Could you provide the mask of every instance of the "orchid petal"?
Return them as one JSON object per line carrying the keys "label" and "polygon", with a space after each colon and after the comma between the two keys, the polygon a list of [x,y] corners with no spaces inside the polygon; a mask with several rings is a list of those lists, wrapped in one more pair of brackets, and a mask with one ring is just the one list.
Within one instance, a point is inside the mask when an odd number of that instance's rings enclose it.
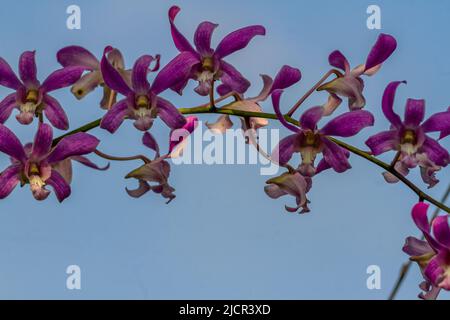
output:
{"label": "orchid petal", "polygon": [[406,240],[402,250],[406,253],[411,256],[421,256],[434,251],[426,241],[420,240],[414,237],[408,237]]}
{"label": "orchid petal", "polygon": [[48,125],[43,123],[39,125],[38,130],[35,136],[32,149],[31,156],[35,161],[40,160],[46,156],[50,152],[52,145],[53,137],[53,133],[52,128]]}
{"label": "orchid petal", "polygon": [[384,131],[372,136],[366,141],[366,145],[370,148],[373,155],[376,156],[391,150],[396,150],[399,142],[398,137],[398,130],[390,130],[388,131]]}
{"label": "orchid petal", "polygon": [[16,97],[17,97],[16,93],[12,93],[5,97],[0,103],[0,123],[4,123],[9,118],[11,114],[13,109],[17,106],[17,102]]}
{"label": "orchid petal", "polygon": [[223,73],[221,79],[222,83],[228,86],[231,90],[241,94],[247,91],[250,86],[250,82],[236,69],[230,64],[222,60],[221,65],[221,69]]}
{"label": "orchid petal", "polygon": [[367,58],[365,65],[365,70],[371,69],[381,64],[390,57],[390,56],[395,50],[397,46],[397,43],[394,37],[386,34],[380,34],[375,44],[371,50]]}
{"label": "orchid petal", "polygon": [[331,136],[348,137],[353,136],[360,132],[364,128],[369,126],[373,126],[374,122],[374,117],[370,112],[362,110],[345,113],[333,119],[326,124],[321,130],[322,134]]}
{"label": "orchid petal", "polygon": [[279,121],[288,129],[296,133],[302,131],[298,127],[293,125],[286,121],[286,120],[282,114],[280,108],[280,101],[283,90],[275,90],[272,94],[272,101],[273,107]]}
{"label": "orchid petal", "polygon": [[70,159],[90,168],[101,171],[105,171],[105,170],[109,169],[110,165],[109,162],[106,166],[102,167],[101,167],[93,162],[87,158],[83,156],[71,156]]}
{"label": "orchid petal", "polygon": [[210,55],[213,51],[211,48],[211,41],[212,35],[215,29],[218,25],[207,21],[206,21],[204,22],[203,22],[198,26],[194,36],[194,41],[197,51],[201,54],[199,55],[205,56]]}
{"label": "orchid petal", "polygon": [[52,173],[49,179],[46,180],[46,183],[51,186],[52,186],[55,192],[57,198],[59,202],[61,202],[65,200],[71,194],[71,190],[70,186],[66,181],[56,170],[52,170]]}
{"label": "orchid petal", "polygon": [[327,139],[321,139],[325,145],[323,151],[323,155],[325,160],[336,172],[341,173],[351,168],[351,166],[348,160],[348,154],[344,151],[345,150],[333,142]]}
{"label": "orchid petal", "polygon": [[319,122],[323,115],[324,110],[321,106],[317,106],[309,109],[304,112],[300,118],[300,126],[304,129],[308,129],[313,131],[317,128],[317,123]]}
{"label": "orchid petal", "polygon": [[0,151],[13,158],[19,161],[24,162],[27,158],[23,147],[19,140],[12,131],[5,126],[0,124]]}
{"label": "orchid petal", "polygon": [[287,65],[286,65],[281,68],[281,69],[276,76],[273,82],[272,89],[272,91],[279,89],[285,89],[293,85],[301,80],[301,73],[299,69],[291,67]]}
{"label": "orchid petal", "polygon": [[145,132],[142,139],[142,143],[146,146],[152,150],[156,152],[156,157],[159,157],[159,146],[156,140],[152,134],[148,132]]}
{"label": "orchid petal", "polygon": [[139,185],[137,189],[131,190],[127,188],[125,188],[128,195],[134,198],[138,198],[145,194],[146,193],[151,190],[151,189],[150,185],[146,182],[142,180],[139,180]]}
{"label": "orchid petal", "polygon": [[89,134],[82,132],[81,132],[62,138],[49,155],[47,159],[48,163],[50,164],[58,162],[70,157],[75,156],[88,154],[94,151],[98,145],[100,141],[95,137]]}
{"label": "orchid petal", "polygon": [[12,165],[5,169],[0,175],[0,199],[4,199],[5,198],[12,192],[19,182],[20,180],[19,175],[21,170],[21,166],[19,165]]}
{"label": "orchid petal", "polygon": [[80,79],[84,70],[82,67],[67,67],[55,71],[48,76],[41,86],[41,90],[44,92],[48,92],[52,91],[72,85]]}
{"label": "orchid petal", "polygon": [[69,127],[68,119],[66,114],[63,109],[59,103],[56,99],[49,95],[45,94],[43,100],[44,105],[45,103],[44,113],[52,125],[57,128],[63,130],[67,130]]}
{"label": "orchid petal", "polygon": [[391,123],[391,124],[397,128],[399,128],[402,126],[402,122],[399,116],[393,111],[393,107],[395,96],[396,91],[399,85],[403,83],[407,84],[406,83],[406,81],[397,81],[389,83],[384,92],[382,100],[382,110],[385,116]]}
{"label": "orchid petal", "polygon": [[278,164],[282,166],[286,165],[292,157],[294,152],[298,149],[298,141],[299,137],[298,134],[294,134],[288,136],[281,140],[277,146],[274,149],[271,156],[271,160]]}
{"label": "orchid petal", "polygon": [[424,132],[444,131],[450,132],[450,111],[446,111],[444,112],[436,113],[426,120],[421,126]]}
{"label": "orchid petal", "polygon": [[337,94],[331,93],[330,94],[327,101],[323,106],[324,112],[323,111],[323,116],[328,116],[332,114],[342,102],[342,101],[343,100],[336,95]]}
{"label": "orchid petal", "polygon": [[227,130],[232,128],[233,124],[231,120],[229,115],[222,115],[215,121],[217,122],[211,123],[207,122],[205,123],[206,127],[214,133],[219,134],[224,134]]}
{"label": "orchid petal", "polygon": [[68,46],[58,51],[57,56],[58,61],[63,67],[76,66],[84,67],[85,69],[91,71],[100,69],[100,63],[98,60],[91,52],[84,48],[79,46]]}
{"label": "orchid petal", "polygon": [[433,230],[434,235],[437,241],[443,246],[447,247],[447,249],[450,249],[450,229],[449,225],[448,216],[439,216],[434,219],[432,224]]}
{"label": "orchid petal", "polygon": [[[190,135],[194,132],[198,125],[198,118],[194,116],[188,116],[186,119],[186,123],[181,128],[172,130],[170,134],[169,153],[172,153],[173,150],[183,144],[184,146],[184,143]],[[181,150],[176,151],[179,153]]]}
{"label": "orchid petal", "polygon": [[112,88],[111,89],[120,93],[123,95],[127,96],[133,92],[120,73],[114,67],[111,63],[106,56],[108,53],[114,50],[112,47],[109,46],[105,48],[103,56],[101,62],[101,70],[104,81],[108,87]]}
{"label": "orchid petal", "polygon": [[144,55],[138,59],[135,63],[133,67],[132,74],[132,82],[133,88],[137,95],[143,95],[147,94],[150,88],[150,85],[147,79],[148,70],[150,65],[154,59],[151,55]]}
{"label": "orchid petal", "polygon": [[421,99],[420,100],[416,99],[408,99],[406,104],[404,122],[405,126],[414,128],[420,125],[424,118],[425,112],[425,100]]}
{"label": "orchid petal", "polygon": [[22,84],[15,74],[10,66],[4,59],[0,57],[0,85],[16,90],[23,86],[22,85]]}
{"label": "orchid petal", "polygon": [[169,10],[169,19],[171,27],[171,32],[173,40],[175,44],[175,45],[180,52],[184,52],[186,51],[190,52],[195,53],[195,51],[192,47],[189,42],[179,31],[176,27],[174,23],[175,18],[180,11],[181,9],[177,6],[172,6]]}
{"label": "orchid petal", "polygon": [[444,167],[448,164],[450,160],[450,156],[447,150],[440,145],[437,141],[431,138],[426,136],[423,144],[421,148],[421,151],[425,152],[430,160],[434,163],[439,166],[444,166]]}
{"label": "orchid petal", "polygon": [[186,124],[186,120],[183,115],[179,112],[177,108],[168,101],[158,96],[157,101],[157,105],[158,113],[159,117],[163,120],[166,125],[173,129],[181,128],[182,126]]}
{"label": "orchid petal", "polygon": [[115,104],[105,115],[102,119],[100,125],[101,128],[113,133],[118,129],[128,115],[129,111],[128,103],[126,99],[123,99]]}
{"label": "orchid petal", "polygon": [[190,52],[182,52],[172,60],[159,72],[154,81],[151,89],[156,95],[162,92],[167,89],[172,87],[189,78],[191,74],[191,70],[193,66],[199,62],[198,58]]}
{"label": "orchid petal", "polygon": [[37,73],[37,69],[35,59],[35,51],[26,51],[19,57],[19,75],[22,81],[27,87],[34,86],[38,87]]}
{"label": "orchid petal", "polygon": [[347,59],[346,58],[340,51],[336,50],[330,54],[328,59],[331,66],[338,68],[345,71],[347,73],[351,72],[350,71],[350,66]]}
{"label": "orchid petal", "polygon": [[215,56],[219,58],[223,58],[233,53],[246,47],[249,43],[255,36],[259,35],[263,36],[266,32],[264,27],[259,25],[255,25],[242,28],[231,33],[224,37],[217,47],[215,52]]}

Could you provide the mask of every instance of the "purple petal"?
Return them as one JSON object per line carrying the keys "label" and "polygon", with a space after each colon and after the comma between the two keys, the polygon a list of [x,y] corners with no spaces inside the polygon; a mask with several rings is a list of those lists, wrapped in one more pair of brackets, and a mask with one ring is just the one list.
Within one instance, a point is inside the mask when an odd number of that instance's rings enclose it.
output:
{"label": "purple petal", "polygon": [[339,146],[333,142],[327,139],[322,139],[323,143],[325,144],[325,148],[323,150],[323,155],[325,160],[336,172],[341,173],[351,168],[351,166],[348,160],[347,153]]}
{"label": "purple petal", "polygon": [[204,22],[203,22],[198,26],[194,36],[194,41],[197,51],[203,56],[211,55],[213,51],[211,48],[211,41],[212,35],[215,29],[218,25],[207,21],[206,21]]}
{"label": "purple petal", "polygon": [[367,58],[365,65],[365,71],[379,65],[389,58],[390,56],[395,50],[397,46],[397,43],[394,37],[386,34],[380,34],[375,44],[371,50]]}
{"label": "purple petal", "polygon": [[256,25],[242,28],[233,32],[229,34],[221,41],[217,47],[215,52],[215,56],[219,58],[223,58],[233,53],[246,47],[253,38],[258,35],[265,35],[266,32],[263,26]]}
{"label": "purple petal", "polygon": [[57,198],[59,202],[61,202],[67,198],[71,194],[71,190],[70,186],[66,181],[56,170],[52,170],[52,173],[50,178],[46,180],[47,184],[52,186],[55,192]]}
{"label": "purple petal", "polygon": [[436,165],[445,167],[449,162],[450,158],[448,151],[444,148],[435,140],[431,138],[426,136],[423,144],[421,148],[420,147],[420,151],[425,152],[430,160],[436,164]]}
{"label": "purple petal", "polygon": [[108,169],[109,169],[110,165],[109,162],[106,166],[102,167],[99,166],[87,158],[83,156],[73,156],[69,159],[78,162],[90,168],[97,170],[104,171]]}
{"label": "purple petal", "polygon": [[425,113],[425,100],[421,99],[420,100],[416,99],[408,99],[407,102],[405,110],[405,119],[404,123],[406,126],[414,128],[418,126],[423,121]]}
{"label": "purple petal", "polygon": [[27,159],[24,149],[21,143],[12,131],[5,126],[0,124],[0,151],[13,158],[23,162]]}
{"label": "purple petal", "polygon": [[[273,80],[270,76],[262,74],[259,76],[261,76],[263,83],[263,87],[258,95],[258,96],[251,98],[245,100],[247,100],[258,103],[258,102],[265,101],[272,91],[274,91],[273,86]],[[219,89],[222,85],[218,87],[218,91],[221,96],[222,96],[232,91],[230,87],[230,91],[223,94],[221,93],[223,92],[219,92]]]}
{"label": "purple petal", "polygon": [[373,155],[376,156],[388,151],[396,149],[399,143],[398,138],[398,130],[391,130],[389,131],[384,131],[374,135],[369,138],[365,143],[370,148]]}
{"label": "purple petal", "polygon": [[275,112],[279,121],[288,129],[296,133],[302,131],[298,127],[293,125],[286,121],[286,120],[282,114],[280,108],[280,99],[283,92],[283,90],[275,90],[272,94],[272,102],[274,109]]}
{"label": "purple petal", "polygon": [[76,82],[80,79],[84,70],[82,67],[67,67],[55,71],[46,78],[41,87],[44,92],[48,92],[73,85]]}
{"label": "purple petal", "polygon": [[273,151],[271,156],[271,160],[278,164],[282,166],[286,165],[292,157],[294,152],[298,149],[298,141],[299,137],[298,134],[293,134],[282,139]]}
{"label": "purple petal", "polygon": [[16,93],[12,93],[5,97],[0,103],[0,123],[4,123],[9,118],[11,114],[13,109],[17,106],[17,102],[16,97],[17,97]]}
{"label": "purple petal", "polygon": [[93,71],[94,70],[98,70],[100,67],[100,63],[97,59],[91,52],[84,48],[79,46],[68,46],[58,51],[57,55],[57,59],[60,64],[64,67],[75,66],[83,67],[87,70]]}
{"label": "purple petal", "polygon": [[43,99],[44,105],[45,103],[44,113],[47,118],[53,126],[61,130],[67,130],[69,127],[68,119],[66,114],[63,109],[59,103],[56,99],[49,95],[45,94]]}
{"label": "purple petal", "polygon": [[279,89],[284,89],[289,87],[301,80],[301,73],[299,69],[291,67],[287,65],[284,65],[278,73],[273,82],[272,89],[272,91]]}
{"label": "purple petal", "polygon": [[244,78],[242,74],[230,64],[229,64],[222,60],[221,65],[221,69],[223,73],[221,79],[222,83],[226,85],[233,91],[240,93],[244,93],[250,86],[250,82],[245,78]]}
{"label": "purple petal", "polygon": [[131,190],[127,188],[126,189],[126,193],[127,191],[128,195],[134,198],[138,198],[145,194],[146,193],[151,190],[151,189],[150,185],[146,182],[142,180],[139,180],[139,185],[137,189]]}
{"label": "purple petal", "polygon": [[177,6],[172,6],[169,10],[169,19],[171,27],[171,32],[173,40],[175,44],[175,45],[180,52],[188,51],[189,52],[195,53],[195,51],[192,47],[189,42],[179,31],[176,27],[174,23],[175,18],[180,11],[181,9]]}
{"label": "purple petal", "polygon": [[383,95],[382,102],[382,110],[385,116],[391,123],[391,124],[397,128],[399,128],[402,126],[402,122],[399,116],[393,111],[393,107],[395,96],[396,91],[399,85],[403,83],[407,84],[406,83],[406,81],[397,81],[395,82],[391,82],[386,88]]}
{"label": "purple petal", "polygon": [[115,104],[104,116],[101,121],[100,127],[110,132],[110,133],[114,133],[120,126],[128,114],[129,112],[128,103],[126,99],[123,99]]}
{"label": "purple petal", "polygon": [[424,132],[429,132],[440,131],[449,132],[450,130],[450,111],[446,111],[444,112],[436,113],[426,120],[421,126]]}
{"label": "purple petal", "polygon": [[155,157],[158,157],[160,151],[159,150],[159,146],[156,140],[153,135],[148,132],[145,132],[142,139],[142,143],[146,146],[152,150],[156,152],[157,156]]}
{"label": "purple petal", "polygon": [[315,130],[317,126],[318,121],[319,122],[323,115],[324,109],[320,106],[316,106],[318,107],[313,107],[305,111],[300,118],[300,126],[304,129]]}
{"label": "purple petal", "polygon": [[440,244],[450,249],[450,229],[449,225],[448,216],[439,216],[434,219],[434,220],[432,224],[433,228],[433,232],[436,239]]}
{"label": "purple petal", "polygon": [[50,151],[52,146],[53,136],[52,128],[46,124],[40,124],[37,132],[34,139],[31,155],[34,161],[40,160],[47,155]]}
{"label": "purple petal", "polygon": [[35,51],[26,51],[19,57],[19,75],[22,81],[27,87],[32,86],[38,86],[37,73],[37,69],[35,59]]}
{"label": "purple petal", "polygon": [[118,92],[125,96],[127,96],[132,93],[132,91],[120,73],[114,67],[109,60],[106,55],[115,49],[109,46],[105,48],[103,56],[101,62],[101,70],[105,84],[113,90]]}
{"label": "purple petal", "polygon": [[3,199],[7,197],[13,190],[16,187],[20,180],[19,175],[21,170],[21,166],[19,165],[12,165],[5,169],[0,175],[0,199]]}
{"label": "purple petal", "polygon": [[133,67],[132,74],[132,82],[133,88],[137,95],[143,95],[147,94],[150,88],[150,85],[147,79],[148,70],[150,65],[154,59],[151,55],[144,55],[138,59],[135,63]]}
{"label": "purple petal", "polygon": [[9,65],[4,59],[0,57],[0,85],[16,90],[22,86],[22,84],[13,71]]}
{"label": "purple petal", "polygon": [[100,141],[95,137],[91,135],[86,133],[81,132],[63,138],[55,147],[48,157],[47,160],[49,164],[55,163],[63,160],[72,156],[84,155],[90,153],[94,151],[98,145]]}
{"label": "purple petal", "polygon": [[442,246],[433,239],[431,235],[431,227],[428,220],[427,212],[429,205],[423,202],[419,202],[413,207],[412,212],[412,216],[413,220],[417,227],[421,230],[429,244],[434,248],[432,249],[439,250]]}
{"label": "purple petal", "polygon": [[348,137],[353,136],[360,132],[363,128],[374,125],[374,119],[373,115],[369,112],[364,110],[359,110],[345,113],[335,118],[330,121],[321,129],[321,133],[325,135],[333,136]]}
{"label": "purple petal", "polygon": [[336,50],[337,51],[334,51],[330,54],[328,59],[331,66],[338,68],[345,71],[347,74],[350,70],[350,66],[346,58],[340,51]]}
{"label": "purple petal", "polygon": [[199,62],[198,58],[193,54],[189,52],[182,52],[176,57],[172,60],[159,72],[154,81],[151,89],[156,95],[162,92],[167,89],[172,87],[184,81],[190,77],[192,67]]}
{"label": "purple petal", "polygon": [[434,251],[426,241],[420,240],[414,237],[408,237],[406,240],[402,250],[407,254],[410,256],[421,256]]}
{"label": "purple petal", "polygon": [[183,115],[179,112],[177,108],[168,101],[162,98],[158,97],[157,100],[158,115],[164,122],[168,126],[172,129],[182,128],[181,127],[186,124],[186,120]]}
{"label": "purple petal", "polygon": [[444,277],[445,271],[440,265],[439,261],[438,256],[437,256],[430,260],[427,266],[424,271],[424,276],[432,282],[432,284],[437,285],[441,282],[443,277]]}

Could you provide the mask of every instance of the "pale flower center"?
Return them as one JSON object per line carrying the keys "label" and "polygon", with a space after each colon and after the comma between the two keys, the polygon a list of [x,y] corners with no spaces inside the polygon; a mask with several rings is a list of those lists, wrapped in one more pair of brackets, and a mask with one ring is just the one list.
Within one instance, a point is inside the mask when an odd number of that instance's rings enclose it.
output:
{"label": "pale flower center", "polygon": [[409,155],[410,155],[414,154],[417,150],[417,138],[415,132],[412,130],[406,130],[403,135],[402,139],[401,140],[401,151]]}

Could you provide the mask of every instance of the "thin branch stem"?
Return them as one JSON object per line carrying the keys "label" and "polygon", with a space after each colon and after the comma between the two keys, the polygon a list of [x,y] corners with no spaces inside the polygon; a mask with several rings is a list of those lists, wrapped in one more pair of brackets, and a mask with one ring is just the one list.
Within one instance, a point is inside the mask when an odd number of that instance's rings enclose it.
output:
{"label": "thin branch stem", "polygon": [[401,153],[402,152],[398,151],[395,156],[391,162],[390,166],[392,167],[390,168],[395,168],[395,165],[399,159],[401,155]]}
{"label": "thin branch stem", "polygon": [[102,152],[97,149],[93,152],[97,155],[102,158],[113,161],[126,161],[141,160],[145,163],[149,163],[152,161],[151,160],[143,155],[138,155],[134,156],[124,157],[113,156]]}
{"label": "thin branch stem", "polygon": [[[382,168],[396,177],[404,184],[412,190],[421,200],[425,200],[431,203],[445,212],[450,213],[450,208],[427,194],[400,173],[398,172],[388,164],[380,160],[366,152],[344,142],[328,136],[328,139],[354,154],[355,154],[365,159]],[[183,114],[224,114],[246,118],[249,117],[253,117],[271,119],[277,119],[276,114],[257,112],[253,112],[237,110],[217,108],[211,111],[210,106],[198,106],[200,107],[188,108],[183,108],[177,109]],[[55,139],[53,143],[54,145],[64,137],[79,132],[85,132],[90,130],[99,126],[101,119],[98,119]],[[285,119],[290,123],[298,126],[299,122],[286,114]],[[232,105],[231,103],[224,106],[224,107]]]}
{"label": "thin branch stem", "polygon": [[[400,288],[405,279],[408,272],[412,264],[412,260],[408,260],[410,261],[403,263],[400,270],[399,275],[392,289],[388,299],[390,300],[394,300],[397,295]],[[450,194],[450,184],[441,200],[442,204],[446,202]],[[440,207],[436,207],[436,208],[432,216],[431,220],[434,220],[438,215],[440,211]],[[422,235],[421,239],[423,240],[425,239],[424,235]]]}
{"label": "thin branch stem", "polygon": [[328,79],[330,75],[334,74],[338,77],[342,76],[342,75],[338,70],[332,69],[327,72],[310,90],[305,93],[303,97],[301,97],[299,101],[288,111],[286,115],[290,117],[295,113],[295,112],[311,94],[315,91]]}

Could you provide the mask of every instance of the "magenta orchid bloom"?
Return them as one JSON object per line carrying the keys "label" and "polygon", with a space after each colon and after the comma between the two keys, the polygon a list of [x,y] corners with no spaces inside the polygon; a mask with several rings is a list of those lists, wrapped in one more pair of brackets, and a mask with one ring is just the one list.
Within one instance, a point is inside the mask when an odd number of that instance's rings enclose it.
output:
{"label": "magenta orchid bloom", "polygon": [[412,214],[413,219],[418,228],[422,231],[426,241],[411,237],[407,238],[403,251],[409,255],[411,260],[417,262],[421,270],[425,280],[420,286],[425,292],[425,294],[421,293],[420,297],[424,299],[435,299],[441,289],[450,290],[450,230],[448,216],[438,216],[430,223],[427,216],[428,204],[420,202],[413,207]]}
{"label": "magenta orchid bloom", "polygon": [[[64,67],[82,67],[89,72],[84,75],[72,86],[71,91],[75,97],[79,100],[83,98],[99,86],[103,86],[104,94],[103,98],[100,104],[103,109],[108,109],[110,101],[110,88],[104,85],[101,69],[100,62],[91,52],[84,48],[79,46],[68,46],[58,51],[57,56],[58,62]],[[131,87],[131,70],[126,70],[123,55],[118,49],[112,49],[107,55],[108,60],[116,70],[120,73],[127,84]],[[156,66],[150,71],[156,71],[159,67],[159,54],[156,57]]]}
{"label": "magenta orchid bloom", "polygon": [[0,103],[0,123],[5,123],[10,116],[14,108],[17,108],[20,112],[16,117],[19,122],[26,125],[30,124],[36,116],[44,114],[53,126],[62,130],[67,130],[69,125],[67,117],[59,102],[48,93],[55,90],[69,86],[76,82],[81,76],[83,72],[83,68],[77,67],[69,67],[57,70],[49,75],[42,84],[37,79],[37,71],[34,51],[26,51],[21,56],[19,62],[19,80],[9,65],[4,59],[0,58],[0,85],[16,90],[16,92],[9,95]]}
{"label": "magenta orchid bloom", "polygon": [[218,25],[207,21],[200,23],[194,35],[195,50],[191,45],[187,39],[181,34],[174,24],[174,20],[176,16],[180,11],[180,7],[174,6],[169,9],[169,18],[172,36],[175,45],[180,52],[189,52],[196,59],[196,63],[192,66],[190,72],[180,81],[176,85],[172,86],[173,90],[181,94],[190,78],[199,82],[198,87],[194,90],[200,95],[205,96],[209,94],[214,80],[221,80],[222,85],[218,87],[218,91],[222,94],[232,91],[243,93],[249,88],[250,82],[246,79],[230,64],[224,61],[223,59],[233,53],[246,47],[253,38],[258,35],[265,35],[265,27],[257,25],[245,27],[228,34],[218,45],[215,50],[211,48],[211,40],[213,32]]}
{"label": "magenta orchid bloom", "polygon": [[297,207],[290,207],[285,204],[285,209],[289,212],[293,213],[298,212],[301,214],[305,213],[310,212],[308,205],[309,201],[306,196],[307,192],[311,189],[312,184],[312,180],[310,177],[306,177],[297,172],[292,173],[288,172],[278,177],[270,179],[266,182],[267,184],[264,189],[265,193],[272,199],[277,199],[283,196],[288,195],[294,196],[296,200]]}
{"label": "magenta orchid bloom", "polygon": [[135,63],[132,70],[132,83],[131,88],[126,82],[121,75],[111,64],[105,55],[114,49],[111,47],[106,47],[101,63],[101,68],[104,80],[107,86],[126,97],[119,101],[106,113],[101,122],[101,128],[105,129],[112,133],[115,132],[126,118],[135,120],[134,125],[138,130],[145,131],[151,128],[154,119],[158,115],[171,129],[182,127],[186,120],[172,104],[158,95],[173,85],[189,73],[191,66],[195,63],[195,59],[188,53],[183,53],[179,55],[163,68],[156,77],[152,85],[148,82],[147,77],[150,64],[156,59],[149,55],[145,55],[139,58]]}
{"label": "magenta orchid bloom", "polygon": [[[435,185],[438,181],[435,177],[435,172],[446,166],[450,161],[450,157],[448,151],[444,148],[434,139],[428,136],[427,133],[432,132],[441,132],[441,137],[443,132],[450,130],[450,111],[441,112],[433,115],[424,122],[425,110],[425,100],[408,99],[406,104],[404,120],[402,121],[399,115],[394,112],[393,107],[396,90],[400,84],[405,82],[392,82],[386,87],[382,101],[382,109],[384,114],[391,124],[391,129],[377,134],[371,137],[366,141],[366,145],[371,149],[373,155],[377,156],[385,152],[393,150],[401,152],[399,160],[395,166],[396,170],[406,176],[410,169],[420,165],[423,180],[431,187]],[[392,174],[386,173],[384,175],[387,181],[391,183],[399,181]]]}
{"label": "magenta orchid bloom", "polygon": [[53,135],[52,128],[46,124],[40,124],[31,148],[24,148],[16,136],[5,125],[0,125],[0,151],[11,157],[12,164],[1,173],[0,180],[0,199],[7,197],[20,182],[22,186],[27,183],[29,184],[33,195],[36,200],[43,200],[47,198],[50,192],[44,187],[48,185],[52,186],[59,201],[61,202],[69,196],[71,192],[70,185],[60,173],[53,166],[67,159],[90,153],[94,151],[99,143],[98,139],[86,133],[77,133],[64,138],[52,149]]}
{"label": "magenta orchid bloom", "polygon": [[317,124],[324,115],[324,108],[319,106],[311,108],[305,111],[300,119],[300,127],[295,126],[287,122],[280,111],[280,98],[283,90],[275,90],[272,95],[273,106],[279,120],[285,127],[295,133],[281,140],[273,152],[272,159],[277,162],[282,166],[286,165],[295,152],[300,152],[302,161],[298,171],[305,176],[313,176],[316,172],[314,165],[315,158],[318,153],[323,153],[323,158],[318,167],[322,171],[330,167],[340,173],[345,171],[351,167],[348,161],[349,154],[341,147],[326,137],[329,136],[349,137],[358,134],[363,128],[374,125],[374,116],[368,111],[361,110],[345,113],[331,120],[321,129],[317,129]]}
{"label": "magenta orchid bloom", "polygon": [[[292,86],[301,80],[301,73],[299,69],[284,65],[273,80],[269,75],[261,75],[263,82],[263,87],[258,96],[250,98],[245,98],[241,94],[241,99],[229,105],[227,105],[221,108],[223,110],[233,110],[251,112],[263,112],[260,103],[265,101],[275,90],[281,89],[285,89]],[[216,122],[210,124],[206,123],[207,127],[214,132],[223,134],[228,129],[232,127],[233,123],[228,115],[221,115]],[[250,118],[242,119],[242,128],[244,132],[250,129],[256,130],[260,128],[268,125],[268,120],[264,118],[248,117]]]}
{"label": "magenta orchid bloom", "polygon": [[349,62],[341,52],[337,50],[332,52],[329,57],[329,62],[332,66],[340,69],[344,71],[344,75],[340,76],[333,80],[321,86],[318,90],[325,90],[329,92],[330,96],[328,102],[325,106],[325,114],[329,115],[339,106],[342,101],[340,97],[347,97],[350,110],[357,110],[363,108],[367,104],[363,95],[364,82],[361,76],[364,75],[371,76],[378,72],[383,62],[388,59],[397,47],[397,43],[394,37],[386,34],[381,34],[370,52],[365,63],[351,70]]}

